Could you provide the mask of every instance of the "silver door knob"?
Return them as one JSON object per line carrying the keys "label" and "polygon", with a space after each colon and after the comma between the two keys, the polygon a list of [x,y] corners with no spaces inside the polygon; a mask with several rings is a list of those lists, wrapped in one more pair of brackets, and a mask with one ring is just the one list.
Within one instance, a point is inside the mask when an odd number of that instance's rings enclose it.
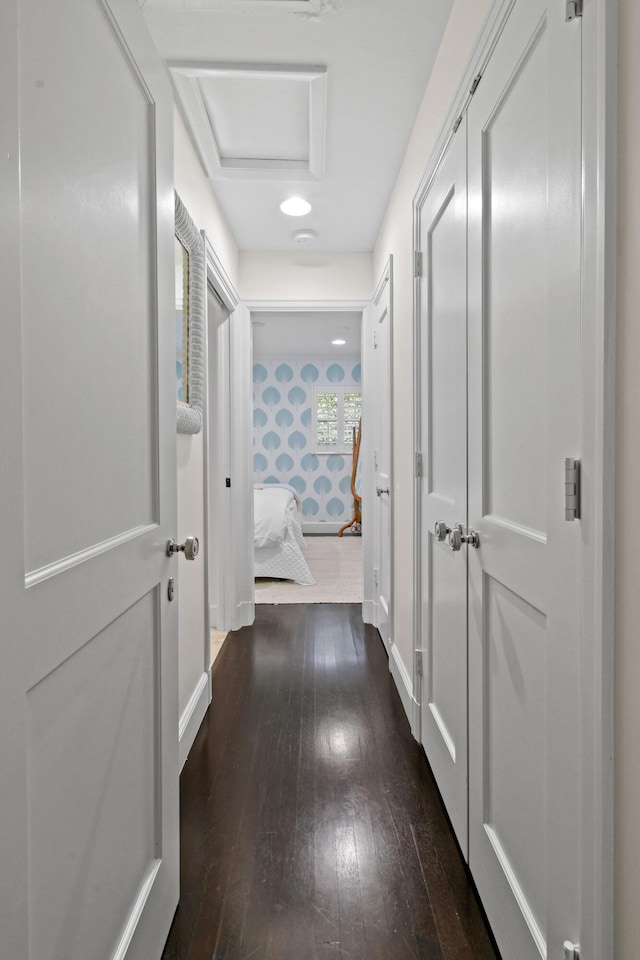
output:
{"label": "silver door knob", "polygon": [[166,553],[170,557],[179,552],[183,552],[187,560],[195,560],[199,552],[199,541],[197,537],[187,537],[184,543],[178,544],[173,538],[167,542]]}
{"label": "silver door knob", "polygon": [[479,548],[480,544],[480,540],[479,533],[471,529],[468,534],[464,534],[464,528],[462,524],[458,522],[449,533],[449,546],[452,551],[456,552],[460,550],[463,543],[467,543],[475,549]]}
{"label": "silver door knob", "polygon": [[382,488],[378,486],[376,488],[376,493],[378,497],[380,497],[384,494],[389,494],[390,492],[389,488]]}
{"label": "silver door knob", "polygon": [[442,542],[446,539],[447,535],[451,533],[451,530],[445,522],[439,521],[435,523],[434,530],[435,536],[438,541]]}

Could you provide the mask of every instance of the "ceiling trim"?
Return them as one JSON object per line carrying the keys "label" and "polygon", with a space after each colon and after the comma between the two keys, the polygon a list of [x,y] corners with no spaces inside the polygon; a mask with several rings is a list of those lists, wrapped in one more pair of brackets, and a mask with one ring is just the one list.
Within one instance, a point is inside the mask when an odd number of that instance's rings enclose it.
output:
{"label": "ceiling trim", "polygon": [[321,10],[322,0],[138,0],[139,6],[149,9],[166,10],[186,12],[205,12],[211,10],[235,8],[263,11],[275,10],[289,12],[316,13]]}
{"label": "ceiling trim", "polygon": [[[211,179],[287,180],[320,180],[324,177],[326,122],[326,92],[327,66],[300,66],[252,64],[223,64],[183,61],[170,61],[168,65],[176,93],[179,107],[206,172]],[[202,94],[201,80],[214,78],[243,78],[257,81],[275,79],[308,84],[308,125],[309,131],[308,160],[284,159],[253,159],[241,157],[222,157],[210,116]],[[281,0],[289,6],[295,0]]]}
{"label": "ceiling trim", "polygon": [[353,312],[364,311],[371,301],[365,300],[311,300],[307,301],[246,299],[242,302],[250,311],[259,312],[297,313],[302,312]]}

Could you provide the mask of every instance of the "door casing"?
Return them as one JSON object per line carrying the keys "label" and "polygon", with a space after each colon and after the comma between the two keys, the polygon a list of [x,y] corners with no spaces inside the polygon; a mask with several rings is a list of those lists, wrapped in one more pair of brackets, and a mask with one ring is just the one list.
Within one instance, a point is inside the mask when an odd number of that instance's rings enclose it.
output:
{"label": "door casing", "polygon": [[[381,624],[375,570],[381,577],[383,551],[387,551],[389,588],[387,626],[388,636],[382,638],[390,660],[390,670],[396,662],[393,647],[393,593],[394,589],[393,560],[394,503],[393,486],[393,256],[389,255],[370,304],[363,316],[362,335],[364,428],[361,454],[365,468],[363,475],[363,492],[367,502],[372,505],[368,512],[372,519],[371,523],[362,525],[365,587],[364,620],[379,628]],[[388,446],[389,530],[388,543],[382,543],[381,522],[382,503],[375,490],[377,469],[375,451],[381,447],[380,425],[386,420],[389,426]],[[376,319],[380,306],[388,315],[389,335],[388,344],[381,345],[376,335]],[[400,688],[404,687],[403,681],[396,677]]]}
{"label": "door casing", "polygon": [[[270,313],[359,312],[363,313],[363,327],[365,322],[364,314],[369,305],[367,301],[355,300],[302,300],[298,301],[280,300],[245,300],[244,305],[250,312]],[[363,556],[364,570],[365,600],[363,604],[363,617],[367,623],[364,609],[368,609],[367,600],[372,600],[372,591],[369,595],[367,588],[368,582],[367,575],[370,571],[372,584],[372,565],[369,557]],[[366,363],[364,353],[362,359],[362,389],[363,409],[368,401],[365,395],[365,375]],[[366,472],[363,476],[363,498],[366,491]],[[249,385],[248,394],[251,403],[252,391]],[[251,540],[251,554],[253,558],[253,534]],[[364,433],[362,444],[364,448],[366,440],[366,433]],[[250,477],[254,475],[251,469]],[[253,501],[250,508],[253,510]],[[253,560],[251,569],[253,570]]]}
{"label": "door casing", "polygon": [[[252,623],[254,618],[253,587],[253,510],[251,454],[251,333],[249,312],[241,301],[210,241],[203,230],[207,280],[229,313],[225,323],[223,355],[220,359],[228,375],[213,383],[210,378],[206,386],[205,509],[209,565],[220,573],[220,563],[211,563],[214,550],[216,559],[224,563],[224,575],[218,575],[215,591],[207,578],[206,597],[207,615],[211,624],[220,630],[233,630]],[[209,596],[217,593],[217,609],[212,608]],[[207,635],[207,663],[210,664],[209,639]],[[208,368],[210,344],[207,340],[206,351]],[[231,487],[222,486],[228,474]],[[207,327],[207,337],[212,335]]]}

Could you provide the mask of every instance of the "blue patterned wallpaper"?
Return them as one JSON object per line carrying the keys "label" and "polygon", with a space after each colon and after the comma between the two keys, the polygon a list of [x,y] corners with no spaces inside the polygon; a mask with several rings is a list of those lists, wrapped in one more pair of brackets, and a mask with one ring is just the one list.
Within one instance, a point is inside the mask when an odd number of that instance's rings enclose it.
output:
{"label": "blue patterned wallpaper", "polygon": [[298,491],[302,504],[303,521],[345,523],[352,517],[353,502],[350,489],[352,462],[351,455],[331,454],[316,455],[313,446],[312,408],[314,387],[336,383],[344,386],[359,385],[361,380],[361,368],[359,357],[341,358],[339,363],[332,357],[309,360],[288,358],[286,362],[270,359],[257,359],[253,368],[253,412],[254,482],[262,483],[279,482],[289,483]]}

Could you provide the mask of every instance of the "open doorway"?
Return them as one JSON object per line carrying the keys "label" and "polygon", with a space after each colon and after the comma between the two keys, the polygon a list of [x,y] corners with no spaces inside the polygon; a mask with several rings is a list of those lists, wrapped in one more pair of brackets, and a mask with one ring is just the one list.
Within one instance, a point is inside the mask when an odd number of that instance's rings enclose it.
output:
{"label": "open doorway", "polygon": [[315,310],[283,311],[252,310],[253,352],[253,471],[255,511],[255,603],[362,602],[364,597],[360,524],[351,522],[355,515],[354,494],[354,456],[362,415],[362,309],[322,309],[320,304]]}

